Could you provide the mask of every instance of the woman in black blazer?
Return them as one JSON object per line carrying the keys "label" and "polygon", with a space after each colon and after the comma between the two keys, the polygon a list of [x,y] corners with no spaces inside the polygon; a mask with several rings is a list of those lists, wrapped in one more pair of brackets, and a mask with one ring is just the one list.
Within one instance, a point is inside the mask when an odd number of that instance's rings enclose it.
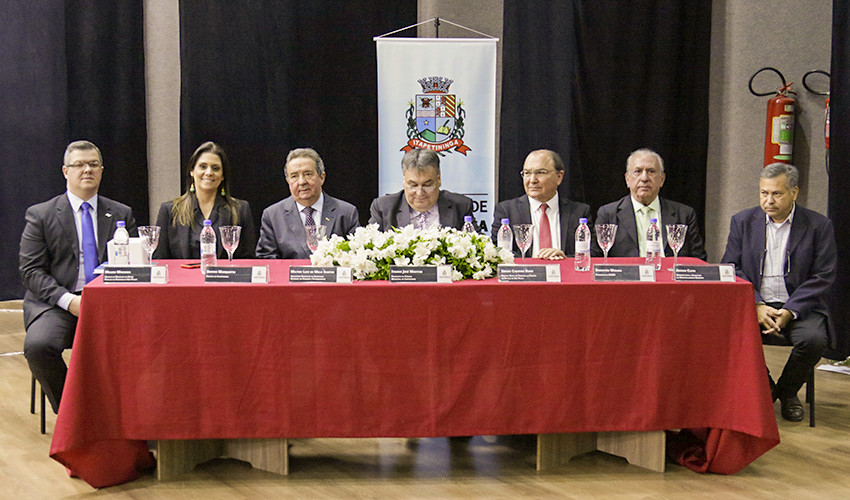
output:
{"label": "woman in black blazer", "polygon": [[255,257],[256,237],[253,219],[249,205],[246,201],[233,198],[230,193],[230,183],[231,167],[222,148],[213,142],[205,142],[191,156],[187,165],[188,173],[186,192],[178,198],[163,203],[160,208],[156,224],[161,227],[159,244],[152,257],[160,259],[200,259],[200,233],[204,219],[209,219],[216,234],[217,255],[221,260],[228,257],[221,243],[220,226],[237,225],[242,227],[239,246],[234,252],[234,258],[251,258]]}

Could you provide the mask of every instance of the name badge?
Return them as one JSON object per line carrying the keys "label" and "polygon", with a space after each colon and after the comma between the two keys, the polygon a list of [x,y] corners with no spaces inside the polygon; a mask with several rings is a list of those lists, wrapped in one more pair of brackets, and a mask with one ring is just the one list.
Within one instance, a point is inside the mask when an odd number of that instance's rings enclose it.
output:
{"label": "name badge", "polygon": [[674,281],[681,281],[726,282],[736,282],[736,277],[734,264],[698,265],[687,265],[677,264],[674,268]]}
{"label": "name badge", "polygon": [[207,268],[204,281],[207,283],[268,283],[269,274],[267,266],[237,267],[224,267],[212,266]]}
{"label": "name badge", "polygon": [[108,265],[103,267],[103,277],[104,283],[142,283],[165,284],[168,282],[168,270],[167,266],[110,266]]}
{"label": "name badge", "polygon": [[594,281],[603,282],[655,282],[655,270],[653,265],[626,265],[604,264],[593,264]]}
{"label": "name badge", "polygon": [[439,266],[389,266],[389,281],[397,283],[452,283],[452,267],[448,265],[441,265]]}
{"label": "name badge", "polygon": [[352,275],[350,267],[338,266],[290,266],[289,271],[289,282],[328,283],[352,283]]}
{"label": "name badge", "polygon": [[560,264],[532,265],[504,264],[500,264],[497,268],[498,282],[561,282]]}

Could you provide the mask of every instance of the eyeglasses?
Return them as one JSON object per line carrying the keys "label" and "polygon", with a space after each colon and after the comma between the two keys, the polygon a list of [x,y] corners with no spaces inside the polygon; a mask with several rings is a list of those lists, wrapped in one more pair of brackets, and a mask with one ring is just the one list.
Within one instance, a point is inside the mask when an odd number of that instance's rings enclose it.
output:
{"label": "eyeglasses", "polygon": [[404,187],[405,191],[414,192],[421,190],[421,191],[429,194],[435,191],[439,187],[435,185],[405,185]]}
{"label": "eyeglasses", "polygon": [[764,267],[766,263],[767,252],[767,248],[765,248],[762,253],[760,259],[760,263],[759,267],[760,271],[760,275],[764,278],[774,278],[787,277],[790,271],[790,251],[786,250],[784,258],[783,267],[783,274],[764,274]]}
{"label": "eyeglasses", "polygon": [[521,177],[526,178],[533,176],[540,177],[544,177],[548,175],[553,172],[552,170],[542,169],[538,169],[536,170],[522,170],[518,173],[520,173]]}
{"label": "eyeglasses", "polygon": [[81,169],[87,166],[91,167],[93,169],[97,169],[102,167],[101,162],[97,160],[93,160],[88,162],[80,161],[74,163],[66,166],[66,167],[71,168],[77,168]]}

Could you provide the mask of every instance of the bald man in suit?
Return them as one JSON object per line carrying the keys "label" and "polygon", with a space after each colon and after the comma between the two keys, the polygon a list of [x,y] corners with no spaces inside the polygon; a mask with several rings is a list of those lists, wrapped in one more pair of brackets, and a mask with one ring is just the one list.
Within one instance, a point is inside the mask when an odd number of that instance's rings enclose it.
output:
{"label": "bald man in suit", "polygon": [[68,191],[45,202],[29,207],[26,213],[26,223],[20,242],[19,269],[26,292],[23,305],[26,333],[24,353],[33,374],[39,382],[54,411],[58,412],[67,370],[61,353],[72,345],[81,303],[80,293],[84,285],[94,277],[93,270],[98,264],[107,260],[107,241],[112,239],[117,221],[124,220],[130,236],[137,236],[136,224],[130,207],[97,194],[103,169],[101,152],[89,141],[75,141],[66,148],[62,169]]}
{"label": "bald man in suit", "polygon": [[[491,228],[493,241],[497,242],[497,235],[501,225],[501,219],[508,218],[511,224],[534,224],[539,228],[534,235],[531,256],[544,259],[557,260],[574,255],[575,243],[574,239],[580,218],[586,218],[591,225],[590,206],[559,196],[557,189],[563,179],[565,172],[564,162],[556,152],[548,150],[537,150],[531,152],[525,159],[521,173],[526,194],[521,197],[500,202],[494,210],[494,221]],[[522,254],[514,241],[513,252],[517,258]],[[541,223],[544,219],[548,234],[548,238]],[[541,231],[545,235],[541,239]]]}

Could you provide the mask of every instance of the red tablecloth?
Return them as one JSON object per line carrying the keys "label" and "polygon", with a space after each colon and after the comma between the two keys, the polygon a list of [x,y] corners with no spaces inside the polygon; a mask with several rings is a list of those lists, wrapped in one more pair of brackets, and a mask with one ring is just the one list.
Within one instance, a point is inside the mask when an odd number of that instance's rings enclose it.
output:
{"label": "red tablecloth", "polygon": [[[780,442],[770,395],[750,283],[676,283],[666,269],[673,259],[666,259],[655,283],[593,283],[591,273],[574,272],[571,260],[562,263],[562,283],[498,283],[495,279],[444,284],[390,284],[386,282],[356,282],[350,285],[288,283],[288,265],[307,261],[239,261],[240,265],[269,264],[270,284],[204,284],[199,270],[180,269],[180,261],[169,261],[170,284],[104,284],[100,278],[86,286],[68,375],[50,455],[96,488],[129,481],[154,463],[142,440],[225,438],[373,437],[526,434],[598,431],[640,431],[691,428],[707,430],[679,460],[695,470],[733,474]],[[612,263],[638,262],[634,259],[610,259]]]}

